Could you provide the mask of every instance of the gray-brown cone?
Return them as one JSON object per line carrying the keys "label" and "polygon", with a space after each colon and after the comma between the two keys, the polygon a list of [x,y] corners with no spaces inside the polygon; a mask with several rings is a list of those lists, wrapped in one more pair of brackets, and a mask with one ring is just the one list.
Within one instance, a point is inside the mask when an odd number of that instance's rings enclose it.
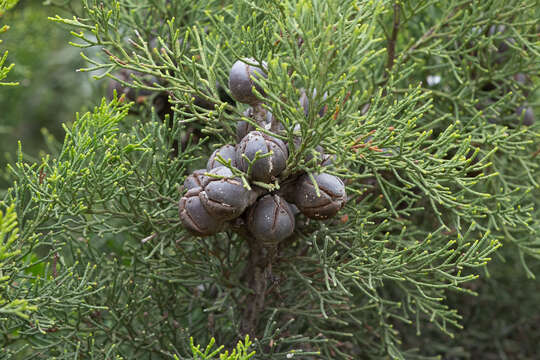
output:
{"label": "gray-brown cone", "polygon": [[208,212],[202,204],[199,196],[199,192],[197,188],[190,190],[181,198],[179,205],[179,216],[184,227],[192,233],[199,236],[207,236],[215,234],[223,230],[224,225],[223,221],[208,213]]}
{"label": "gray-brown cone", "polygon": [[516,109],[516,114],[521,118],[523,115],[523,124],[527,126],[529,126],[533,125],[535,121],[535,117],[533,108],[530,106],[524,107],[526,106],[521,106]]}
{"label": "gray-brown cone", "polygon": [[204,175],[208,171],[204,169],[198,169],[200,170],[195,170],[193,173],[186,177],[185,181],[184,182],[184,188],[187,190],[195,189],[198,188],[200,192],[202,189],[208,181],[209,180],[208,176]]}
{"label": "gray-brown cone", "polygon": [[266,195],[257,201],[254,206],[250,209],[248,216],[248,226],[249,230],[253,236],[267,246],[275,245],[289,236],[294,232],[295,226],[295,219],[290,205],[281,197],[277,195]]}
{"label": "gray-brown cone", "polygon": [[[300,103],[302,106],[305,116],[308,116],[309,112],[310,100],[307,95],[305,90],[301,89]],[[321,117],[325,116],[326,111],[326,107],[322,107],[317,114]],[[313,93],[311,99],[314,99],[317,95],[317,90],[313,88]],[[324,102],[327,98],[328,94],[325,92],[323,95],[323,100]]]}
{"label": "gray-brown cone", "polygon": [[[211,178],[199,194],[202,204],[210,214],[222,220],[231,220],[242,214],[247,207],[253,203],[256,198],[256,194],[244,187],[241,179],[232,177],[232,172],[229,177],[220,179],[215,178]],[[226,171],[219,168],[215,168],[211,171],[224,173]]]}
{"label": "gray-brown cone", "polygon": [[244,137],[237,147],[236,156],[236,162],[238,169],[248,173],[249,166],[249,162],[254,160],[258,151],[262,155],[272,152],[274,154],[256,160],[251,167],[251,173],[247,175],[253,180],[268,183],[274,181],[281,172],[285,169],[288,155],[288,151],[284,143],[280,140],[257,131],[253,131]]}
{"label": "gray-brown cone", "polygon": [[218,153],[227,163],[230,159],[232,167],[236,167],[236,147],[232,145],[227,144],[218,149],[216,149],[210,157],[207,163],[207,169],[210,170],[217,167],[223,166],[223,164],[219,162],[217,157]]}
{"label": "gray-brown cone", "polygon": [[298,179],[294,201],[295,204],[303,214],[310,218],[321,220],[330,218],[336,215],[346,202],[346,197],[345,186],[341,179],[335,176],[328,174],[322,173],[314,176],[320,192],[320,196],[317,196],[316,188],[310,178],[307,174],[302,176]]}
{"label": "gray-brown cone", "polygon": [[[263,77],[266,78],[267,76],[264,70],[258,67],[250,65],[241,60],[237,60],[233,65],[230,71],[229,78],[229,87],[232,97],[236,100],[240,102],[252,105],[259,103],[260,101],[253,92],[253,87],[255,87],[259,93],[262,93],[262,88],[253,81],[252,77],[257,78]],[[255,63],[254,59],[245,59],[246,62]]]}

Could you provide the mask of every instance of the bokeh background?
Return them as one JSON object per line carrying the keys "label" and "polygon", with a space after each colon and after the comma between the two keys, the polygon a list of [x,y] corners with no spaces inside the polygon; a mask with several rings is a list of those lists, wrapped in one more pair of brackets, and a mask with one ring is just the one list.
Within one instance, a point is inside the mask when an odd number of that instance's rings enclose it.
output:
{"label": "bokeh background", "polygon": [[[50,6],[45,2],[34,0],[20,0],[16,6],[3,14],[0,18],[0,26],[8,24],[11,28],[1,36],[3,41],[0,45],[0,53],[9,50],[8,62],[16,64],[5,81],[19,82],[18,86],[0,88],[0,168],[4,170],[6,163],[11,162],[16,154],[19,140],[23,143],[23,152],[29,160],[40,157],[53,142],[51,137],[61,141],[63,137],[62,123],[68,123],[73,120],[76,112],[84,112],[95,103],[103,91],[103,81],[94,81],[89,74],[75,71],[84,64],[77,48],[69,46],[68,42],[73,39],[68,29],[47,19],[58,14],[66,14],[68,9],[56,6]],[[0,183],[3,188],[9,184],[8,174],[2,172]]]}
{"label": "bokeh background", "polygon": [[[53,139],[62,140],[63,136],[62,124],[71,122],[75,117],[76,112],[84,112],[94,106],[105,93],[106,81],[94,81],[89,74],[75,71],[84,65],[77,48],[70,46],[68,42],[74,40],[67,29],[47,19],[57,14],[67,15],[71,1],[64,1],[51,7],[50,1],[22,0],[15,7],[0,17],[0,25],[9,24],[11,29],[2,36],[3,42],[0,46],[0,54],[9,49],[8,62],[17,64],[6,80],[20,82],[18,87],[0,87],[0,188],[6,188],[10,181],[6,166],[16,157],[18,140],[22,142],[24,156],[31,161],[51,151],[57,144]],[[422,349],[422,353],[443,354],[443,359],[453,360],[462,359],[494,360],[498,359],[535,360],[540,359],[540,279],[528,279],[511,245],[501,249],[487,268],[483,277],[466,285],[470,289],[478,292],[478,296],[455,294],[450,297],[451,306],[457,308],[463,317],[464,330],[451,338],[428,327],[422,329],[422,336],[418,337],[414,329],[409,327],[403,342],[409,347]],[[528,263],[533,273],[540,274],[540,262],[529,259]]]}

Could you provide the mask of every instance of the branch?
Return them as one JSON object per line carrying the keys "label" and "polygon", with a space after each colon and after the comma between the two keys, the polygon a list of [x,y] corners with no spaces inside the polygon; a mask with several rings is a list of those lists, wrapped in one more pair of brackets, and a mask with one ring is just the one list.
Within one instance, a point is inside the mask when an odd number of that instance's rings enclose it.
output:
{"label": "branch", "polygon": [[249,261],[247,267],[247,285],[252,291],[247,297],[240,326],[241,337],[248,335],[253,338],[255,337],[260,315],[264,309],[267,284],[267,274],[271,268],[271,261],[267,261],[266,251],[259,242],[255,240],[251,235],[247,239],[250,250]]}
{"label": "branch", "polygon": [[391,36],[388,41],[387,50],[388,55],[386,67],[387,70],[386,75],[387,78],[394,65],[396,42],[400,24],[400,8],[397,1],[395,1],[393,6],[394,10],[393,27]]}

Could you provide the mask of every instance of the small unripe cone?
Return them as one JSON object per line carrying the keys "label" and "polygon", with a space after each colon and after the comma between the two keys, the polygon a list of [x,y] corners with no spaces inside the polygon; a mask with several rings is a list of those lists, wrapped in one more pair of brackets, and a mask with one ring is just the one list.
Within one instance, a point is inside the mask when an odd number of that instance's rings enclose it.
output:
{"label": "small unripe cone", "polygon": [[298,179],[296,191],[294,198],[294,202],[301,212],[309,218],[318,219],[327,219],[335,216],[344,205],[346,201],[346,197],[345,186],[342,180],[335,176],[324,173],[313,175],[320,192],[320,196],[317,195],[316,189],[311,179],[307,174],[302,176]]}
{"label": "small unripe cone", "polygon": [[381,155],[385,157],[392,157],[398,154],[398,153],[399,152],[392,148],[381,148],[382,152],[380,152],[380,156]]}
{"label": "small unripe cone", "polygon": [[498,33],[502,33],[505,31],[506,27],[505,25],[492,25],[489,27],[488,34],[489,36],[493,36],[497,34]]}
{"label": "small unripe cone", "polygon": [[518,73],[514,75],[514,79],[517,83],[522,84],[524,84],[528,82],[528,76],[526,74],[522,73]]}
{"label": "small unripe cone", "polygon": [[290,205],[281,197],[277,195],[266,195],[260,198],[250,210],[248,216],[248,229],[255,238],[266,246],[274,246],[281,241],[290,236],[294,232],[295,226],[295,219]]}
{"label": "small unripe cone", "polygon": [[[314,151],[311,150],[305,153],[305,155],[304,160],[306,164],[309,163],[315,158],[317,163],[321,163],[326,159],[325,156],[323,147],[319,145],[317,145],[314,150]],[[302,140],[303,139],[299,137],[295,137],[293,141],[295,146],[295,148],[300,148]]]}
{"label": "small unripe cone", "polygon": [[259,78],[263,77],[266,78],[267,76],[263,69],[255,66],[249,65],[245,62],[255,63],[254,59],[247,59],[243,60],[239,60],[233,64],[229,76],[229,87],[232,97],[236,100],[240,102],[252,105],[260,103],[260,101],[253,92],[254,86],[261,95],[263,90],[254,82],[252,78]]}
{"label": "small unripe cone", "polygon": [[[322,146],[318,145],[314,148],[315,152],[311,151],[307,152],[304,158],[305,163],[311,162],[314,158],[315,155],[317,159],[316,162],[325,167],[332,164],[336,157],[335,155],[325,154]],[[293,140],[294,147],[297,149],[302,145],[302,138],[299,136],[295,136]],[[299,125],[295,126],[295,131],[300,131]]]}
{"label": "small unripe cone", "polygon": [[[256,127],[246,121],[242,120],[237,122],[236,129],[236,136],[237,142],[240,142],[249,132],[257,130]],[[272,121],[274,117],[272,113],[268,110],[264,110],[265,114],[265,118],[263,119],[263,123],[259,125],[267,130],[270,130]],[[260,123],[256,118],[253,113],[253,108],[249,107],[243,114],[244,116],[253,119],[255,122]],[[279,122],[277,131],[283,130],[283,126]]]}
{"label": "small unripe cone", "polygon": [[521,88],[524,97],[528,97],[530,90],[528,86],[527,86],[529,82],[530,84],[530,79],[527,74],[521,73],[516,73],[513,77],[516,82]]}
{"label": "small unripe cone", "polygon": [[[237,122],[236,130],[236,134],[237,142],[240,142],[249,132],[254,131],[256,130],[255,126],[254,126],[246,121],[242,120]],[[243,112],[243,115],[248,118],[253,118],[253,108],[250,107]]]}
{"label": "small unripe cone", "polygon": [[[300,103],[301,103],[305,116],[308,116],[309,112],[309,108],[310,100],[307,95],[304,89],[301,89]],[[319,111],[318,116],[323,117],[326,112],[327,107],[322,107]],[[317,90],[313,88],[313,94],[311,98],[312,99],[314,99],[317,95]],[[323,100],[324,102],[327,98],[328,94],[325,92],[323,95]]]}
{"label": "small unripe cone", "polygon": [[315,156],[317,160],[317,162],[322,162],[324,159],[324,150],[321,145],[317,145],[314,150],[316,151],[314,152],[309,152],[305,157],[305,162],[308,163],[314,159]]}
{"label": "small unripe cone", "polygon": [[[223,220],[231,220],[242,214],[246,208],[254,202],[256,198],[255,192],[251,191],[244,187],[241,179],[233,177],[232,173],[226,178],[211,178],[204,187],[203,191],[199,192],[199,196],[203,205],[210,214]],[[209,173],[215,173],[220,172],[224,173],[231,170],[222,170],[219,168],[215,168]]]}
{"label": "small unripe cone", "polygon": [[[268,110],[261,107],[260,106],[257,110],[262,111],[263,117],[262,122],[263,120],[264,125],[269,124],[270,124],[273,118],[273,116],[272,112]],[[255,111],[253,107],[249,107],[243,112],[243,116],[250,118],[254,120],[257,120],[255,115]]]}
{"label": "small unripe cone", "polygon": [[218,149],[216,149],[210,157],[207,163],[207,169],[210,170],[217,167],[223,166],[223,164],[218,161],[217,155],[219,154],[226,162],[230,160],[233,167],[236,167],[236,150],[235,146],[227,144]]}
{"label": "small unripe cone", "polygon": [[224,226],[224,222],[215,216],[210,214],[202,204],[199,195],[199,188],[195,188],[188,191],[181,199],[179,203],[179,215],[182,223],[187,230],[196,235],[201,236],[207,236],[215,234],[223,230]]}
{"label": "small unripe cone", "polygon": [[336,158],[336,155],[332,154],[323,154],[322,160],[321,162],[321,166],[326,167],[331,166],[334,162]]}
{"label": "small unripe cone", "polygon": [[[508,60],[508,56],[503,54],[511,49],[511,45],[515,45],[517,44],[516,40],[512,37],[507,37],[494,43],[497,49],[497,52],[499,56],[495,57],[495,61],[500,64],[505,62]],[[506,31],[506,25],[493,25],[489,27],[488,36],[499,36]]]}
{"label": "small unripe cone", "polygon": [[253,131],[244,137],[237,147],[236,156],[236,163],[238,168],[247,173],[250,164],[247,159],[254,161],[257,152],[263,155],[273,151],[271,155],[256,160],[251,167],[251,173],[247,175],[253,180],[268,183],[274,181],[281,172],[285,169],[288,155],[288,151],[284,143],[280,140],[257,131]]}
{"label": "small unripe cone", "polygon": [[535,121],[535,117],[533,108],[530,106],[524,107],[526,106],[521,106],[516,109],[516,114],[519,116],[520,120],[523,115],[523,124],[527,126],[529,126],[533,125]]}

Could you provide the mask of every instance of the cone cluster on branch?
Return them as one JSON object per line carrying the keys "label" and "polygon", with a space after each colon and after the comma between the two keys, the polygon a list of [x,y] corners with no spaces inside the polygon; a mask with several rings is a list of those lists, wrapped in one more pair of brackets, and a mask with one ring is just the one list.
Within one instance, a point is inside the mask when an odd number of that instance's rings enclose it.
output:
{"label": "cone cluster on branch", "polygon": [[[287,175],[285,171],[289,154],[288,145],[276,136],[282,130],[281,123],[276,120],[271,113],[261,106],[264,92],[255,80],[267,77],[264,67],[255,66],[252,59],[238,60],[231,69],[229,79],[229,88],[234,100],[251,105],[244,114],[253,121],[241,121],[237,122],[237,145],[227,144],[214,151],[208,160],[206,169],[196,170],[185,179],[184,187],[187,191],[179,202],[179,215],[184,226],[195,235],[206,236],[218,233],[227,229],[234,223],[236,227],[240,224],[242,232],[246,232],[266,246],[273,246],[293,234],[296,225],[295,216],[300,213],[309,218],[320,220],[328,219],[336,215],[346,202],[345,185],[339,177],[325,173]],[[333,158],[329,155],[324,155],[322,147],[318,147],[321,166],[331,165]],[[301,103],[307,112],[308,102],[305,98]],[[301,138],[296,138],[294,142],[302,142]],[[259,130],[252,124],[258,124]]]}

